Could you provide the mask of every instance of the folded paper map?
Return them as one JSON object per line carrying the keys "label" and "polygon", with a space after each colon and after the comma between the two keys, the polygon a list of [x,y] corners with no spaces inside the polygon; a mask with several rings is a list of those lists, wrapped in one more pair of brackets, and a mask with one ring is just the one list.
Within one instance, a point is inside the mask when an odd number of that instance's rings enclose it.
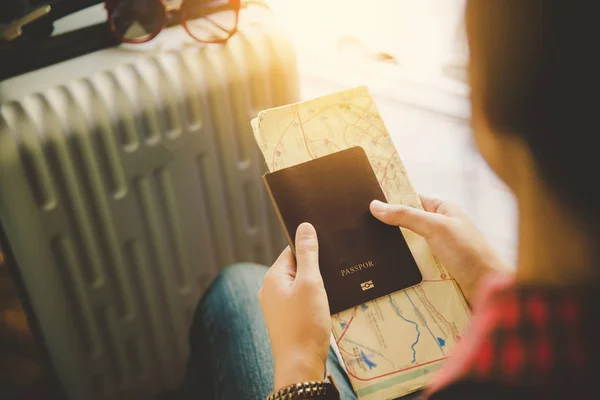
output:
{"label": "folded paper map", "polygon": [[[392,399],[423,388],[434,371],[439,367],[461,335],[469,320],[469,309],[457,284],[431,252],[424,239],[408,230],[402,229],[403,233],[423,276],[423,284],[361,305],[332,316],[333,336],[352,385],[359,398],[369,400]],[[420,200],[408,178],[404,167],[367,88],[359,87],[304,102],[262,111],[252,122],[255,138],[271,172],[354,146],[363,146],[388,201],[422,208]]]}

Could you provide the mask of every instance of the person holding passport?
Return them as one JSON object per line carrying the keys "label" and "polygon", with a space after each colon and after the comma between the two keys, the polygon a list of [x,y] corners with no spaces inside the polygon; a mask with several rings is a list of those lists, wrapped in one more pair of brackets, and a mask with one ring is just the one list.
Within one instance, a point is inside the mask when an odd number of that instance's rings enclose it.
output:
{"label": "person holding passport", "polygon": [[[491,168],[515,193],[519,210],[518,264],[514,272],[497,256],[468,218],[457,207],[437,199],[422,196],[423,210],[375,201],[370,206],[371,214],[383,223],[406,228],[424,237],[432,250],[457,281],[473,311],[471,326],[425,390],[408,396],[432,399],[491,399],[600,398],[598,375],[600,358],[599,284],[600,191],[596,190],[598,115],[596,96],[600,93],[600,58],[597,54],[599,32],[597,15],[588,3],[557,0],[467,0],[466,23],[470,54],[469,75],[471,90],[473,136],[478,148]],[[191,398],[261,399],[302,382],[315,381],[319,385],[310,395],[294,393],[291,398],[355,398],[344,372],[330,348],[331,321],[327,297],[319,268],[319,239],[312,224],[299,224],[295,241],[295,260],[290,248],[286,248],[271,268],[249,264],[230,267],[214,282],[199,304],[190,333],[191,353],[183,391]],[[325,377],[332,374],[335,388]]]}

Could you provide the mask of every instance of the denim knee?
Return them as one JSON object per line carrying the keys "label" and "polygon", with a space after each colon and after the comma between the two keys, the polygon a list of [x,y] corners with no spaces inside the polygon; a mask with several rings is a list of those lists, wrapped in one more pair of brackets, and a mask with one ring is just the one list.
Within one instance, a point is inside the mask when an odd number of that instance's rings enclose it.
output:
{"label": "denim knee", "polygon": [[[267,393],[272,383],[272,378],[267,379],[265,383],[258,378],[264,374],[262,367],[267,371],[272,371],[272,361],[266,328],[258,299],[258,295],[267,267],[250,263],[239,263],[223,269],[205,292],[197,306],[189,333],[190,354],[186,375],[185,391],[190,394],[185,398],[241,398],[240,396],[226,395],[237,391],[238,385],[229,383],[224,385],[232,376],[248,387],[260,385],[260,397],[250,394],[248,398],[264,398],[263,393]],[[251,385],[243,377],[249,374],[255,383]],[[244,365],[238,365],[240,360],[250,357]],[[239,393],[245,392],[241,387]],[[216,393],[223,393],[218,397]]]}
{"label": "denim knee", "polygon": [[206,309],[211,309],[215,307],[232,306],[236,303],[251,301],[258,295],[258,289],[262,286],[262,282],[265,274],[268,268],[262,265],[251,263],[237,263],[224,268],[209,286],[201,298],[197,308],[196,313],[201,312]]}
{"label": "denim knee", "polygon": [[243,262],[230,265],[224,268],[219,274],[215,280],[215,283],[219,284],[235,282],[242,282],[253,283],[258,282],[261,284],[268,267],[259,264],[248,262]]}

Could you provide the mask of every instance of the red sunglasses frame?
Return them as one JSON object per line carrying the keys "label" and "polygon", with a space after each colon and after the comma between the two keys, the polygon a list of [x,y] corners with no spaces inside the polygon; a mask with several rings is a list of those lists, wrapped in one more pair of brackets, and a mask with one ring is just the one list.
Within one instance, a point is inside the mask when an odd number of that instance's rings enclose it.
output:
{"label": "red sunglasses frame", "polygon": [[[193,0],[182,0],[180,7],[176,10],[169,10],[165,0],[150,0],[161,4],[163,11],[157,18],[160,18],[159,28],[146,38],[140,39],[129,39],[125,38],[119,33],[112,20],[112,16],[120,1],[128,1],[126,0],[105,0],[105,6],[107,10],[108,20],[111,32],[116,39],[123,43],[139,44],[148,42],[158,36],[163,29],[170,13],[177,13],[182,25],[188,34],[190,36],[197,41],[203,43],[224,43],[237,32],[239,13],[241,6],[241,0],[227,0],[226,9],[233,9],[235,12],[235,28],[230,32],[226,38],[214,40],[204,40],[200,39],[193,34],[188,26],[183,7],[186,1],[195,1]],[[219,11],[219,7],[215,7],[213,11]],[[208,18],[209,13],[203,18]]]}

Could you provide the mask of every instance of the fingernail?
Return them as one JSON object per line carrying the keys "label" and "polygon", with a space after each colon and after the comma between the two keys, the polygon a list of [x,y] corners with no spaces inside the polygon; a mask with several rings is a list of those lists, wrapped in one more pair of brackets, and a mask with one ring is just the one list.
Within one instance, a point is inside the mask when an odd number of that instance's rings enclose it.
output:
{"label": "fingernail", "polygon": [[304,222],[298,226],[297,231],[297,236],[306,237],[315,236],[316,232],[314,228],[311,224],[307,222]]}
{"label": "fingernail", "polygon": [[372,213],[380,215],[385,214],[387,210],[387,204],[378,200],[373,200],[370,206]]}

